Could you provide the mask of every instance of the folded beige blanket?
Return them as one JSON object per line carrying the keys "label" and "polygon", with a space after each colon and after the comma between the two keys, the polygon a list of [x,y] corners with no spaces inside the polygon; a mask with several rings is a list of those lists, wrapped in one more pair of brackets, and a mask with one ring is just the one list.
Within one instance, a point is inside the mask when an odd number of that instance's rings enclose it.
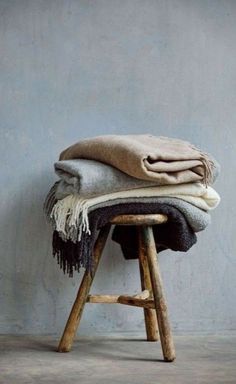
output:
{"label": "folded beige blanket", "polygon": [[178,184],[200,181],[206,185],[211,184],[214,163],[207,154],[196,148],[188,142],[173,138],[161,137],[153,136],[149,134],[143,135],[105,135],[83,140],[71,146],[63,151],[60,155],[60,160],[65,160],[79,158],[83,158],[95,160],[112,165],[127,174],[142,180],[152,180],[157,182],[157,185]]}

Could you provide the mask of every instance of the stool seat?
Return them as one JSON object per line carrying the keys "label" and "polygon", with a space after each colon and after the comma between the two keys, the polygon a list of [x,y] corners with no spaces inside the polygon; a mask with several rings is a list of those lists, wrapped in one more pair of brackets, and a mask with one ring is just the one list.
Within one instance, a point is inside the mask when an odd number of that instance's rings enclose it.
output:
{"label": "stool seat", "polygon": [[[58,352],[69,352],[71,348],[77,329],[79,325],[83,310],[86,303],[94,303],[121,304],[143,308],[147,339],[149,341],[156,341],[160,338],[164,360],[170,362],[175,359],[175,352],[173,340],[168,317],[167,305],[164,294],[161,277],[158,264],[156,247],[153,234],[152,226],[163,224],[168,220],[168,216],[161,214],[133,214],[126,214],[113,217],[108,224],[101,228],[93,250],[93,266],[92,270],[86,270],[82,280],[73,306],[58,347]],[[119,295],[105,294],[107,295],[90,295],[89,293],[109,233],[112,224],[119,225],[136,225],[138,230],[139,252],[139,264],[141,284],[142,290],[140,294],[132,295],[123,294]]]}
{"label": "stool seat", "polygon": [[110,221],[111,224],[122,225],[137,225],[135,226],[144,225],[156,225],[165,223],[168,219],[166,215],[160,214],[137,214],[131,215],[133,214],[130,214],[126,215],[120,215],[116,216],[111,220]]}

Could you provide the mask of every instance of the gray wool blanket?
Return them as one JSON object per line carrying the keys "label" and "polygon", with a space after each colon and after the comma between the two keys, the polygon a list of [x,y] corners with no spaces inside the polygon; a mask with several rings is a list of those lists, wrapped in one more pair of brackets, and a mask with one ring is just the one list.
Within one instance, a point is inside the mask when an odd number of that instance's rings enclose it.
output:
{"label": "gray wool blanket", "polygon": [[206,227],[210,221],[210,217],[207,213],[210,209],[214,209],[219,201],[219,195],[209,186],[207,188],[200,183],[191,183],[175,185],[157,185],[151,181],[145,181],[136,179],[108,165],[95,161],[83,159],[76,160],[60,161],[55,164],[55,169],[61,180],[56,183],[49,193],[45,203],[45,209],[52,222],[53,226],[60,234],[62,238],[75,242],[81,238],[83,232],[90,232],[89,225],[88,214],[96,209],[108,206],[112,206],[118,203],[139,202],[150,203],[157,202],[170,203],[185,214],[187,220],[194,232],[198,232]]}
{"label": "gray wool blanket", "polygon": [[[90,197],[127,190],[137,189],[143,187],[150,187],[159,185],[158,179],[154,181],[150,180],[141,180],[133,177],[107,164],[102,163],[98,161],[85,159],[75,159],[73,160],[69,160],[59,161],[54,164],[55,172],[59,176],[60,180],[57,186],[56,195],[57,199],[61,199],[68,195],[77,193],[83,196]],[[219,171],[219,164],[214,160],[215,167],[213,169],[212,177],[214,182],[218,175]]]}
{"label": "gray wool blanket", "polygon": [[105,194],[113,192],[119,192],[125,190],[136,189],[142,187],[156,186],[158,182],[141,180],[130,176],[115,168],[107,164],[102,163],[98,161],[85,159],[75,159],[73,160],[69,160],[59,161],[54,164],[55,171],[60,179],[56,192],[56,198],[61,199],[70,194],[78,193],[84,196],[91,197]]}

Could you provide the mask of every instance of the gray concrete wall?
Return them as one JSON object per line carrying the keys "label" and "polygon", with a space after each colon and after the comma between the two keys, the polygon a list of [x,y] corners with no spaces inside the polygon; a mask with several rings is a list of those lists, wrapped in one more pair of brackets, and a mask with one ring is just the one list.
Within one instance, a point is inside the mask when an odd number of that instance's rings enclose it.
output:
{"label": "gray concrete wall", "polygon": [[[235,273],[235,201],[236,77],[236,1],[201,0],[99,0],[95,1],[57,0],[0,0],[0,98],[0,144],[1,166],[0,212],[1,256],[0,281],[0,333],[54,333],[62,330],[81,276],[70,279],[61,272],[51,254],[51,229],[46,225],[42,210],[43,199],[55,178],[52,165],[61,150],[72,143],[85,137],[108,133],[120,134],[149,132],[153,134],[179,137],[190,141],[215,155],[222,166],[222,174],[215,187],[222,196],[222,203],[212,215],[212,225],[198,237],[199,241],[187,254],[166,252],[159,256],[173,328],[177,332],[217,332],[235,329],[236,308],[235,303],[236,284]],[[136,292],[139,288],[137,261],[124,261],[117,245],[110,242],[107,247],[92,292]],[[81,333],[143,331],[142,310],[119,306],[87,305],[81,325]]]}

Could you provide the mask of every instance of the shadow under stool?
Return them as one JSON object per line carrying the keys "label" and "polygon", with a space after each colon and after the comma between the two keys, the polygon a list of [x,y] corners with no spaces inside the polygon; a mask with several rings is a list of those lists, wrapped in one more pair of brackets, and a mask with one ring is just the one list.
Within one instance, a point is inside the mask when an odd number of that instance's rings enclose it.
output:
{"label": "shadow under stool", "polygon": [[[133,215],[120,215],[113,218],[110,223],[103,227],[100,231],[95,244],[93,252],[93,258],[94,266],[92,271],[85,271],[83,278],[80,285],[76,299],[74,303],[58,347],[58,352],[70,352],[76,332],[79,325],[83,310],[86,303],[116,303],[140,307],[144,309],[146,332],[148,341],[156,341],[159,339],[158,334],[160,335],[160,340],[162,348],[164,360],[170,362],[175,359],[175,351],[168,315],[167,306],[163,290],[162,281],[160,274],[157,257],[157,253],[152,229],[153,225],[157,225],[165,223],[168,219],[166,215],[159,214]],[[125,225],[133,225],[138,226],[139,240],[139,262],[142,293],[133,296],[125,295],[90,295],[89,292],[110,230],[112,224]]]}

